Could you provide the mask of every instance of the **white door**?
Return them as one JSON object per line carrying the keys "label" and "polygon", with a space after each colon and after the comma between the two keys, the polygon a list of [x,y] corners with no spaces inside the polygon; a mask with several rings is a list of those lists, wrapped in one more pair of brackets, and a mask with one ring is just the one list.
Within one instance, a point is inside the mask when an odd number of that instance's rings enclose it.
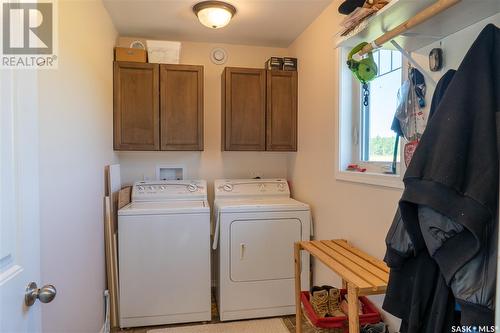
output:
{"label": "white door", "polygon": [[38,168],[38,128],[37,107],[38,101],[36,72],[31,70],[2,70],[0,72],[0,332],[36,332],[41,331],[40,303],[38,299],[32,306],[25,305],[25,291],[29,282],[40,283],[40,254]]}

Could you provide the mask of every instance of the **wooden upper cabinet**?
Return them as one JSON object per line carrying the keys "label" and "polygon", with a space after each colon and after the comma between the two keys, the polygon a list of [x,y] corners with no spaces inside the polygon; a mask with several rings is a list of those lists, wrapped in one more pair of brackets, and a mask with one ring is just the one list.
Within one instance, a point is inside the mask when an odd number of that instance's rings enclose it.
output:
{"label": "wooden upper cabinet", "polygon": [[162,65],[160,67],[160,96],[161,150],[188,150],[190,151],[203,150],[203,66],[179,65]]}
{"label": "wooden upper cabinet", "polygon": [[297,151],[297,91],[298,87],[297,82],[297,72],[291,71],[267,71],[267,97],[266,150],[271,151]]}
{"label": "wooden upper cabinet", "polygon": [[232,68],[227,67],[222,74],[222,150],[249,151],[262,151],[266,150],[266,71],[262,69]]}
{"label": "wooden upper cabinet", "polygon": [[141,63],[114,62],[114,150],[181,150],[198,151],[203,150],[203,66],[177,65],[165,65]]}
{"label": "wooden upper cabinet", "polygon": [[235,68],[225,68],[222,77],[222,149],[228,151],[297,151],[297,98],[298,94],[297,71],[267,71],[263,69]]}
{"label": "wooden upper cabinet", "polygon": [[159,105],[159,68],[158,64],[114,62],[114,150],[159,150],[160,146]]}

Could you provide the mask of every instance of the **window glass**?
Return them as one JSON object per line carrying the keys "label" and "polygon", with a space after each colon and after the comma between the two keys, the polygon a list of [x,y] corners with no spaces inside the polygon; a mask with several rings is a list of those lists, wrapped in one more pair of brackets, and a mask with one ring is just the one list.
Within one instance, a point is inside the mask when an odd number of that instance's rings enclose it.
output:
{"label": "window glass", "polygon": [[376,52],[379,53],[379,75],[382,75],[391,71],[392,57],[391,58],[392,52],[393,51],[387,50],[380,50]]}
{"label": "window glass", "polygon": [[[380,68],[378,76],[368,84],[369,94],[369,104],[365,108],[361,102],[362,109],[361,154],[361,159],[365,161],[376,162],[393,162],[396,134],[391,130],[391,126],[397,105],[397,93],[402,83],[402,58],[400,52],[387,50],[380,50],[375,52],[374,56],[379,58]],[[396,158],[399,160],[399,153]]]}
{"label": "window glass", "polygon": [[400,52],[398,51],[392,51],[392,68],[401,68],[402,66],[402,57]]}

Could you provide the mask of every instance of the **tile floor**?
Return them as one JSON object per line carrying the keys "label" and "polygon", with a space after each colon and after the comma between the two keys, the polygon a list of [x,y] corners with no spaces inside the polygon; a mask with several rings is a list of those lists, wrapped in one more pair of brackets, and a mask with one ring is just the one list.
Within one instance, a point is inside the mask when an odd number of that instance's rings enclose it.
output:
{"label": "tile floor", "polygon": [[[145,333],[150,330],[161,328],[174,327],[178,326],[182,326],[197,325],[195,324],[176,324],[172,325],[157,326],[143,327],[134,328],[126,329],[115,329],[111,331],[114,333]],[[303,317],[302,333],[343,333],[343,329],[318,329],[314,327]],[[295,315],[288,316],[282,317],[283,321],[290,332],[291,333],[295,333]],[[214,298],[212,295],[212,319],[209,323],[216,323],[220,322],[218,312],[217,306]],[[202,324],[207,324],[207,322],[203,322]]]}

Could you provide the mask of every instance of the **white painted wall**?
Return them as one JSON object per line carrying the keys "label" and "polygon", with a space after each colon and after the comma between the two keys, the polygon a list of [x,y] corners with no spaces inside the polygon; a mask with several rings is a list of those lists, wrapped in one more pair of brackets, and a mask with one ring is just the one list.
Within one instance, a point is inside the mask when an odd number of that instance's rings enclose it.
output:
{"label": "white painted wall", "polygon": [[54,284],[59,292],[53,303],[42,305],[43,332],[99,332],[104,320],[103,293],[105,285],[103,222],[104,166],[114,161],[112,146],[112,74],[113,48],[116,36],[116,32],[107,13],[99,0],[74,1],[64,0],[59,2],[59,68],[55,70],[45,70],[39,72],[39,114],[41,254],[42,282]]}
{"label": "white painted wall", "polygon": [[[288,177],[292,183],[294,196],[298,199],[311,204],[313,212],[316,239],[346,238],[356,246],[381,259],[385,252],[384,240],[397,206],[402,191],[396,189],[338,181],[334,176],[336,158],[334,154],[337,135],[337,126],[335,122],[335,114],[339,112],[338,107],[339,94],[338,89],[339,76],[338,63],[339,51],[335,49],[335,35],[339,29],[339,23],[343,18],[336,12],[341,1],[336,0],[294,41],[289,50],[291,54],[299,58],[299,153],[291,154],[288,164]],[[443,44],[447,65],[456,68],[475,38],[486,22],[481,22],[471,28],[444,39]],[[320,263],[314,263],[315,284],[339,283],[333,274]],[[399,320],[387,314],[385,316],[393,331],[399,328]],[[427,59],[428,49],[422,51],[422,65],[428,69]],[[383,297],[372,297],[379,306],[382,302]],[[433,92],[432,87],[427,94],[429,104]],[[445,71],[435,74],[437,80]],[[498,23],[498,15],[492,20]]]}
{"label": "white painted wall", "polygon": [[[156,166],[160,164],[181,164],[186,166],[186,178],[199,178],[208,180],[211,187],[213,179],[222,178],[252,178],[259,175],[263,177],[285,177],[287,173],[287,161],[288,153],[278,152],[221,152],[221,73],[225,67],[246,67],[263,68],[265,61],[272,56],[287,56],[287,49],[224,44],[182,42],[181,63],[199,65],[203,65],[205,78],[204,83],[205,150],[201,152],[118,152],[121,167],[122,183],[129,184],[144,178],[155,179]],[[228,57],[227,63],[223,65],[215,65],[209,60],[210,51],[216,47],[222,47],[227,51]]]}

